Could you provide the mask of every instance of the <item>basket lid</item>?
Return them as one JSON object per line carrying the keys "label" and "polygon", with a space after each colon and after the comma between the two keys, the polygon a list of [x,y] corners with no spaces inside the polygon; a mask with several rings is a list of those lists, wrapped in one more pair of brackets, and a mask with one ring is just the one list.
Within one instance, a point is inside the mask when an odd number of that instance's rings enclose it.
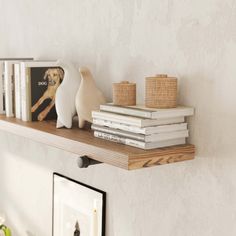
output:
{"label": "basket lid", "polygon": [[146,77],[146,79],[150,79],[161,80],[167,80],[165,79],[173,80],[177,80],[177,78],[175,77],[168,77],[168,75],[166,74],[157,74],[154,76]]}
{"label": "basket lid", "polygon": [[113,85],[126,85],[124,86],[130,85],[134,85],[137,83],[133,83],[128,81],[122,81],[118,83],[113,83]]}

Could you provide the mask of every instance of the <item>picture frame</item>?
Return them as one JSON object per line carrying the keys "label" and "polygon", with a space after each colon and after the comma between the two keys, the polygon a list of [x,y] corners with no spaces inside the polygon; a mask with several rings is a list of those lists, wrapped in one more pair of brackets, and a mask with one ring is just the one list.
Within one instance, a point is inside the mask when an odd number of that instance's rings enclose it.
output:
{"label": "picture frame", "polygon": [[106,199],[106,193],[101,190],[95,188],[69,178],[57,173],[53,173],[53,192],[52,227],[52,236],[66,236],[64,235],[72,236],[105,236],[105,221]]}

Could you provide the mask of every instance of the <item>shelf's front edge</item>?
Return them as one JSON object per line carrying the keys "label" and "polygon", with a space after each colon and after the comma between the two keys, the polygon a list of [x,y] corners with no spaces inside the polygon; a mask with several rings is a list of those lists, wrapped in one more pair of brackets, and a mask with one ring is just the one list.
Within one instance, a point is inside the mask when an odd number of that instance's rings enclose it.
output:
{"label": "shelf's front edge", "polygon": [[156,150],[147,154],[139,155],[139,157],[131,156],[129,158],[128,169],[131,170],[160,165],[173,163],[183,161],[190,160],[194,159],[195,155],[195,146],[191,144],[187,144],[185,145],[181,145],[172,147],[156,149]]}
{"label": "shelf's front edge", "polygon": [[68,152],[76,154],[80,156],[86,155],[92,159],[124,169],[128,169],[128,155],[100,147],[95,146],[66,138],[53,134],[38,130],[33,128],[27,127],[10,122],[2,120],[0,120],[0,130],[4,131],[23,137],[30,139],[34,141],[58,148]]}

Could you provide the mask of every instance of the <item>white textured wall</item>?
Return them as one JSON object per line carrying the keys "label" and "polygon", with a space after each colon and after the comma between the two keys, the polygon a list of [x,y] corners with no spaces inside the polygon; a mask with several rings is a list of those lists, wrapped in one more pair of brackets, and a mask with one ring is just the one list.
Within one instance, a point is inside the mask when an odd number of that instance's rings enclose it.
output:
{"label": "white textured wall", "polygon": [[0,0],[0,56],[29,56],[49,58],[66,58],[80,65],[86,65],[92,69],[98,85],[110,99],[112,82],[127,79],[138,82],[138,98],[141,102],[144,97],[144,77],[162,72],[178,76],[180,80],[180,100],[183,104],[196,106],[196,115],[191,121],[191,142],[196,144],[198,152],[196,159],[192,161],[129,172],[106,165],[101,165],[83,170],[76,168],[76,156],[4,132],[0,132],[0,211],[7,212],[9,223],[16,235],[47,236],[51,235],[51,206],[52,172],[56,171],[85,183],[106,191],[108,199],[106,232],[108,236],[211,236],[236,236],[236,113],[235,109],[236,99],[236,0],[165,0],[161,1],[127,0],[56,0]]}

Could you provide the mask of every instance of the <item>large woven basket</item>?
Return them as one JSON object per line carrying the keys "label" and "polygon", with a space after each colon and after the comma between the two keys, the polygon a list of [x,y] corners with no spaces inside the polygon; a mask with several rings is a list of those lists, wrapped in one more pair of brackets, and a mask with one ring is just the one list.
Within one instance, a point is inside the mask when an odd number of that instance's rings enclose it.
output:
{"label": "large woven basket", "polygon": [[116,105],[127,106],[136,105],[136,85],[135,83],[131,83],[127,81],[123,81],[120,83],[113,83],[113,103]]}
{"label": "large woven basket", "polygon": [[163,75],[157,75],[153,77],[147,77],[146,80],[146,94],[145,101],[146,107],[155,108],[173,108],[177,106],[177,78],[173,77],[169,77],[166,75],[161,74]]}

